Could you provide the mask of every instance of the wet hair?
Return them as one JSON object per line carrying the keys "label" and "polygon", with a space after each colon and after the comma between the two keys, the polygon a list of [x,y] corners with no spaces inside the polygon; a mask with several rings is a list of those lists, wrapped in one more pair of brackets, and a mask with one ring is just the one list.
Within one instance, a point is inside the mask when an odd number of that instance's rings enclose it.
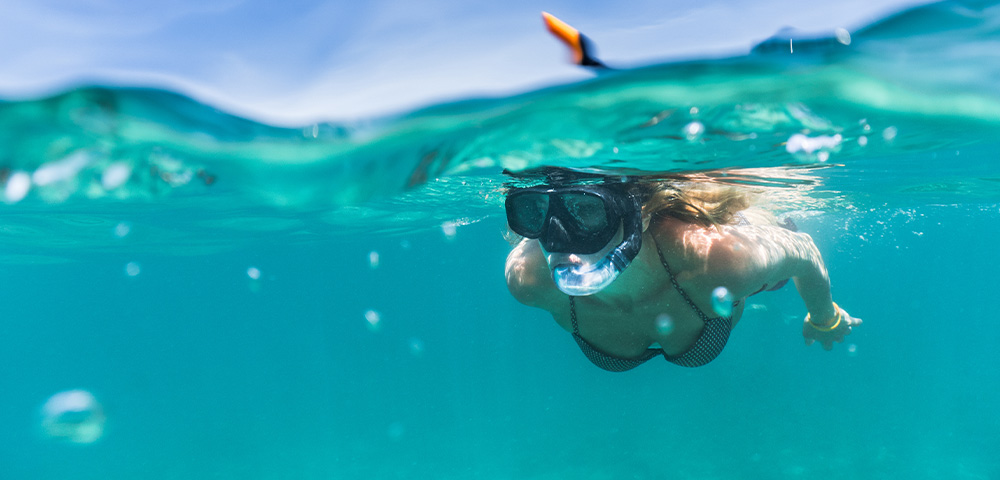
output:
{"label": "wet hair", "polygon": [[643,214],[655,219],[668,216],[690,223],[708,227],[734,224],[738,221],[736,214],[752,205],[753,194],[749,189],[705,181],[692,181],[688,179],[676,179],[638,184],[638,188],[643,194]]}

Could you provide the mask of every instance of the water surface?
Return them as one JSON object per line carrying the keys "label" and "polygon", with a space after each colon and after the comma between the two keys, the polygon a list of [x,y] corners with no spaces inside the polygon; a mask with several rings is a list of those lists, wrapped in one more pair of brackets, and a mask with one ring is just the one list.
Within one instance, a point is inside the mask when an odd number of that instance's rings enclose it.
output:
{"label": "water surface", "polygon": [[[992,407],[1000,398],[992,319],[1000,216],[1000,36],[1000,6],[986,2],[947,2],[911,9],[843,37],[802,38],[777,35],[746,56],[655,65],[514,96],[439,105],[391,118],[286,128],[241,119],[173,92],[110,85],[82,86],[43,99],[9,99],[0,105],[0,157],[4,196],[0,259],[5,314],[0,326],[0,476],[5,479],[210,478],[452,478],[517,479],[800,478],[1000,478],[1000,425]],[[684,369],[657,361],[621,375],[593,368],[546,313],[518,305],[506,292],[502,272],[505,254],[502,169],[520,170],[544,165],[650,174],[685,174],[748,185],[766,192],[767,206],[794,219],[817,242],[830,270],[835,300],[866,323],[831,353],[801,345],[803,306],[792,288],[755,297],[723,355],[705,368]],[[94,444],[74,445],[44,436],[39,411],[48,397],[77,387],[94,393],[108,416],[104,436]]]}

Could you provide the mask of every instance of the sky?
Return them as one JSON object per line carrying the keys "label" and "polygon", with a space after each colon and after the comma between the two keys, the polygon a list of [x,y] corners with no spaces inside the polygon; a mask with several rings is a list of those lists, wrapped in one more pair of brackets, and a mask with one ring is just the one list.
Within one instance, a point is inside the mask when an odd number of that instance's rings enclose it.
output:
{"label": "sky", "polygon": [[0,11],[0,98],[11,100],[34,98],[85,84],[149,86],[177,91],[233,113],[277,125],[304,125],[318,121],[350,121],[389,115],[436,103],[474,97],[507,95],[590,77],[590,73],[568,64],[569,52],[545,31],[539,12],[546,10],[579,29],[595,42],[601,59],[614,66],[636,66],[678,59],[725,56],[746,53],[752,45],[788,26],[809,33],[832,33],[835,28],[856,29],[914,3],[896,0],[841,0],[820,2],[807,0],[636,0],[628,3],[575,0],[532,1],[506,0],[489,2],[428,0],[399,1],[245,0],[3,0]]}

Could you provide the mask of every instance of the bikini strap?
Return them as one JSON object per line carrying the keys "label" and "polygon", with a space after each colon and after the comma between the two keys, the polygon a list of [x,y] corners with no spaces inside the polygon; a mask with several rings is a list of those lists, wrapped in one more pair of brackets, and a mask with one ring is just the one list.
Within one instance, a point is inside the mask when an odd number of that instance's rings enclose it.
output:
{"label": "bikini strap", "polygon": [[653,240],[657,250],[661,263],[665,270],[673,286],[680,294],[685,301],[706,324],[709,322],[709,318],[690,298],[687,294],[680,286],[673,275],[662,251],[654,236]]}
{"label": "bikini strap", "polygon": [[569,297],[570,303],[570,310],[573,333],[579,335],[578,322],[575,307],[575,299],[574,295]]}

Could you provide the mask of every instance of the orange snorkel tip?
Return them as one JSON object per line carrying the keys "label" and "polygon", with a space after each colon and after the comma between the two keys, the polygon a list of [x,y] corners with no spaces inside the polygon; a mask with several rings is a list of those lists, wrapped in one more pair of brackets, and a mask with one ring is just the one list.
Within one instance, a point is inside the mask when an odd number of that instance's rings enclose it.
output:
{"label": "orange snorkel tip", "polygon": [[573,63],[578,64],[582,64],[585,57],[579,31],[556,17],[546,12],[542,12],[543,19],[549,32],[568,46],[571,50],[573,57]]}
{"label": "orange snorkel tip", "polygon": [[546,12],[542,12],[543,19],[549,32],[569,47],[573,57],[573,63],[583,66],[607,69],[605,65],[592,56],[593,48],[588,38],[573,27],[550,14]]}

